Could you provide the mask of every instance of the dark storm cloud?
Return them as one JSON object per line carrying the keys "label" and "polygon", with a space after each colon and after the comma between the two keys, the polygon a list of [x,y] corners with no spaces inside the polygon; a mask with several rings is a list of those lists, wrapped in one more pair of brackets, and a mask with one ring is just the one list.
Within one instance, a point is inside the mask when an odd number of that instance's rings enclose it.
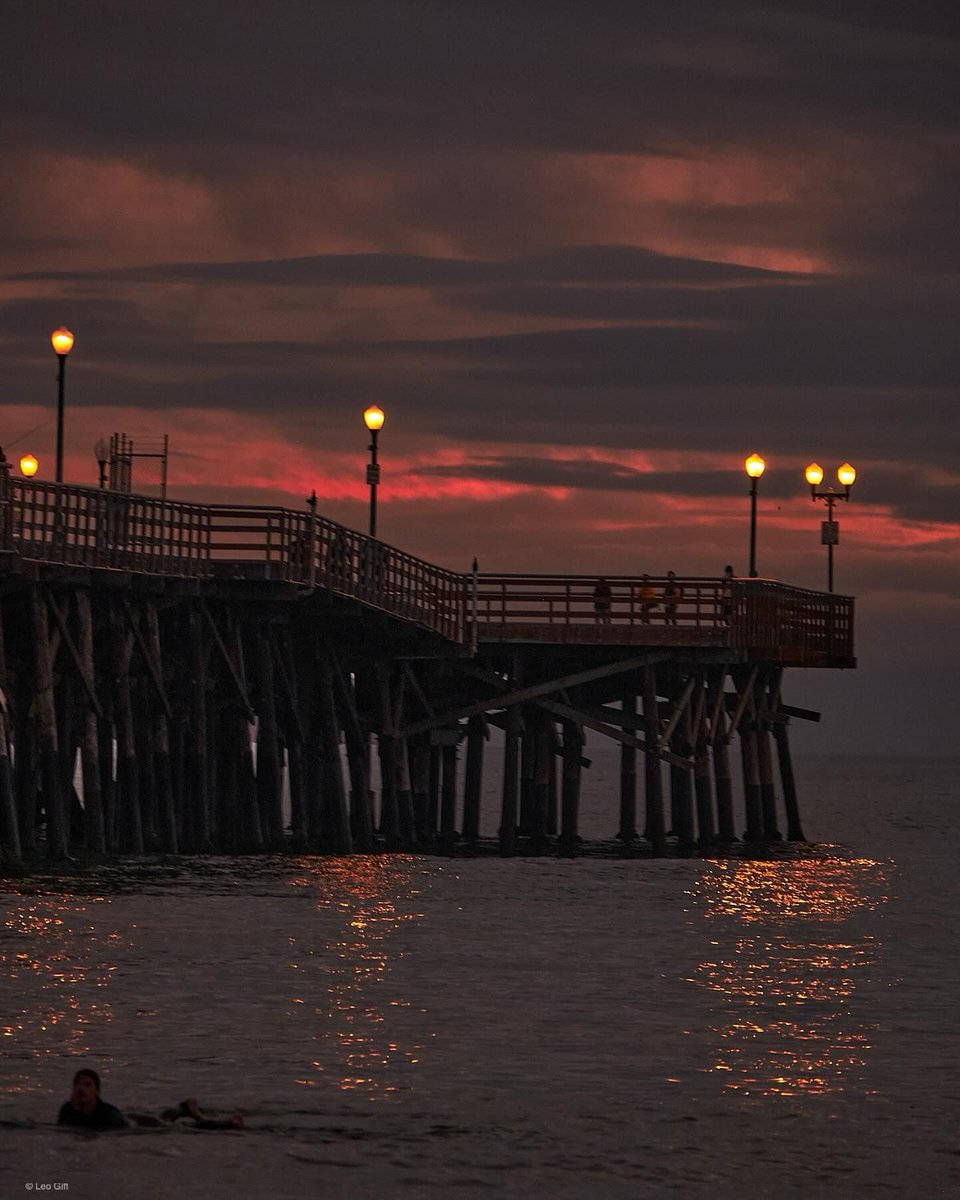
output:
{"label": "dark storm cloud", "polygon": [[850,129],[882,122],[945,125],[951,120],[945,104],[957,65],[956,46],[944,36],[949,24],[909,34],[864,9],[845,21],[842,6],[827,17],[798,4],[751,12],[741,5],[700,3],[626,4],[372,3],[334,4],[291,0],[279,8],[261,3],[170,3],[134,12],[119,0],[67,7],[42,2],[17,6],[6,18],[8,105],[26,130],[37,121],[62,145],[113,143],[198,146],[209,138],[350,152],[446,142],[619,152],[695,138],[740,140],[767,135],[787,122],[799,132],[829,116]]}
{"label": "dark storm cloud", "polygon": [[[561,460],[512,456],[487,456],[449,466],[433,466],[411,470],[411,474],[425,477],[488,480],[541,488],[556,488],[726,499],[736,494],[729,469],[669,471],[636,470],[621,463],[574,457]],[[895,467],[872,464],[865,476],[862,472],[851,494],[860,505],[879,504],[898,517],[911,522],[953,522],[960,511],[960,474],[935,473],[914,467]],[[762,493],[765,501],[803,498],[806,490],[800,470],[772,469],[763,476]],[[747,493],[747,480],[741,478],[742,490]],[[832,478],[828,475],[823,486],[829,486]]]}
{"label": "dark storm cloud", "polygon": [[559,390],[617,389],[631,387],[666,388],[712,385],[718,388],[740,386],[910,388],[951,386],[960,374],[960,348],[949,326],[914,326],[891,341],[878,340],[883,330],[874,330],[869,342],[844,328],[823,324],[817,329],[758,325],[747,327],[728,324],[720,328],[650,327],[592,328],[411,344],[406,349],[419,354],[427,351],[447,362],[467,362],[474,377],[484,371],[489,382],[547,385]]}
{"label": "dark storm cloud", "polygon": [[[960,347],[946,314],[957,312],[959,281],[945,278],[898,281],[797,277],[608,247],[585,247],[517,260],[488,263],[395,256],[317,256],[289,263],[185,264],[115,273],[124,280],[153,281],[161,290],[169,281],[216,282],[238,287],[263,283],[431,287],[442,306],[582,322],[618,322],[612,327],[579,326],[530,334],[418,339],[211,340],[191,328],[192,308],[150,309],[151,290],[136,303],[104,296],[99,275],[69,277],[83,315],[84,359],[77,363],[87,383],[74,402],[159,407],[184,403],[184,375],[164,380],[122,377],[122,369],[153,365],[188,373],[191,405],[259,410],[269,395],[286,413],[324,411],[373,395],[384,405],[401,407],[406,425],[464,441],[489,439],[493,419],[517,441],[701,448],[759,442],[768,450],[811,442],[811,430],[821,430],[858,453],[893,457],[906,447],[924,461],[947,462],[958,412],[954,386],[960,374]],[[60,324],[66,304],[54,298],[8,301],[0,310],[8,350],[6,383],[18,394],[37,387],[35,331]],[[295,304],[306,311],[317,302],[306,289]]]}
{"label": "dark storm cloud", "polygon": [[104,282],[212,282],[280,286],[375,286],[420,287],[538,281],[551,284],[579,282],[602,283],[732,283],[755,280],[796,278],[790,274],[728,263],[713,262],[660,254],[639,247],[612,245],[562,247],[524,258],[496,261],[436,258],[419,255],[386,254],[316,255],[291,259],[226,262],[173,263],[103,271],[23,272],[8,277],[11,281]]}

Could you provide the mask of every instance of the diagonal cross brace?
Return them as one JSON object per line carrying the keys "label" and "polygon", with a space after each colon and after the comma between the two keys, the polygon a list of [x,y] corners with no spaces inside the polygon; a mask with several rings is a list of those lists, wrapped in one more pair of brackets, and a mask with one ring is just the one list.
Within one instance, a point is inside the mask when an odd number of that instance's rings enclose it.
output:
{"label": "diagonal cross brace", "polygon": [[669,658],[669,654],[657,653],[647,653],[630,659],[579,672],[562,678],[504,693],[441,715],[413,723],[402,731],[403,735],[410,736],[467,717],[485,712],[491,709],[508,707],[543,697],[569,687],[622,673]]}

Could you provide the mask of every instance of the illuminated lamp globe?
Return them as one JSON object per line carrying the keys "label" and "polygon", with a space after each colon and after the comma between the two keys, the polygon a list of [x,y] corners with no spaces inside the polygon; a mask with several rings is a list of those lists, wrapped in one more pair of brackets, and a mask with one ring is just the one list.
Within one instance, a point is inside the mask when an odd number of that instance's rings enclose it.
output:
{"label": "illuminated lamp globe", "polygon": [[808,484],[813,488],[819,486],[822,482],[824,474],[822,467],[818,464],[814,462],[807,466],[805,473],[805,477]]}
{"label": "illuminated lamp globe", "polygon": [[363,415],[366,426],[371,432],[377,431],[384,425],[385,415],[382,409],[375,405],[366,408]]}
{"label": "illuminated lamp globe", "polygon": [[855,482],[856,476],[856,471],[851,464],[846,462],[837,469],[837,477],[842,486],[849,488]]}
{"label": "illuminated lamp globe", "polygon": [[757,479],[763,474],[766,465],[764,460],[758,453],[754,453],[746,459],[744,464],[745,470],[748,476],[753,479]]}
{"label": "illuminated lamp globe", "polygon": [[38,461],[34,455],[28,453],[20,458],[19,465],[22,475],[26,477],[32,477],[37,473],[39,465]]}
{"label": "illuminated lamp globe", "polygon": [[51,343],[57,355],[63,357],[69,354],[74,344],[74,336],[66,327],[60,327],[51,334]]}

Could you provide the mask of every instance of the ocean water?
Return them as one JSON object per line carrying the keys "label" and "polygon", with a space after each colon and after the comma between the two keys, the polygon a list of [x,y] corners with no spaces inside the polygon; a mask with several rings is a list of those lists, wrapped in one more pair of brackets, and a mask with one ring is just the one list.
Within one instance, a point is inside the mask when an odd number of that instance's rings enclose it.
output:
{"label": "ocean water", "polygon": [[[932,1197],[960,1195],[960,1056],[957,851],[960,760],[802,758],[796,764],[805,832],[817,844],[802,856],[758,858],[442,858],[419,856],[330,858],[196,859],[118,868],[78,880],[7,881],[0,941],[0,1196],[56,1190],[84,1198],[215,1196],[690,1197]],[[129,1111],[157,1111],[191,1094],[211,1108],[244,1108],[248,1129],[235,1134],[172,1129],[83,1136],[52,1125],[73,1073],[83,1063],[101,1070],[105,1098]],[[617,755],[591,745],[582,824],[586,836],[610,835],[616,827]]]}

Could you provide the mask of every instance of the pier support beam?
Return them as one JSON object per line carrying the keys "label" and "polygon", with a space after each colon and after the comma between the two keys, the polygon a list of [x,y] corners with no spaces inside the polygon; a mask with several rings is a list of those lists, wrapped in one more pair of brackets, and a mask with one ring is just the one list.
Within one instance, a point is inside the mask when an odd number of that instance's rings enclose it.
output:
{"label": "pier support beam", "polygon": [[736,825],[734,816],[732,774],[730,765],[728,724],[725,707],[725,689],[726,669],[721,667],[711,680],[712,692],[710,699],[711,709],[711,730],[713,769],[717,811],[717,836],[720,844],[729,845],[736,840]]}
{"label": "pier support beam", "polygon": [[479,838],[484,746],[487,734],[486,721],[482,715],[475,714],[467,721],[467,739],[464,794],[463,839],[473,845]]}
{"label": "pier support beam", "polygon": [[41,590],[38,586],[31,592],[32,628],[34,643],[34,683],[33,708],[36,724],[36,745],[45,814],[48,852],[53,859],[64,859],[67,854],[67,837],[60,783],[59,747],[54,696],[54,685],[48,626],[46,601]]}
{"label": "pier support beam", "polygon": [[581,779],[581,759],[584,740],[582,727],[576,722],[570,719],[563,719],[563,758],[560,841],[562,854],[569,856],[575,855],[579,839],[578,823]]}
{"label": "pier support beam", "polygon": [[440,825],[440,845],[448,850],[452,848],[456,840],[456,814],[458,747],[459,732],[454,730],[446,730],[441,732],[444,739],[441,749],[442,771]]}
{"label": "pier support beam", "polygon": [[515,850],[519,789],[519,747],[522,723],[520,705],[514,704],[507,709],[503,763],[503,781],[499,838],[499,849],[502,856],[511,856]]}
{"label": "pier support beam", "polygon": [[717,839],[717,829],[714,817],[713,788],[711,779],[707,703],[709,694],[706,681],[701,677],[698,684],[697,701],[694,711],[694,784],[697,819],[697,845],[702,849],[714,846]]}
{"label": "pier support beam", "polygon": [[283,834],[282,809],[281,805],[282,773],[275,693],[275,678],[273,654],[267,629],[261,626],[252,631],[255,653],[257,693],[257,735],[256,786],[261,825],[271,846],[275,848],[279,847]]}
{"label": "pier support beam", "polygon": [[[649,750],[644,756],[645,774],[645,833],[656,855],[662,855],[666,848],[660,758]],[[643,675],[643,688],[642,697],[645,739],[647,747],[651,749],[659,744],[659,713],[657,693],[656,668],[650,664],[642,667]]]}
{"label": "pier support beam", "polygon": [[333,669],[328,650],[320,652],[319,677],[319,705],[321,726],[324,827],[329,836],[331,847],[337,854],[349,854],[353,850],[351,831],[339,749],[338,725],[334,693]]}
{"label": "pier support beam", "polygon": [[745,824],[744,841],[760,841],[763,837],[762,804],[758,762],[756,725],[755,716],[751,713],[741,719],[739,728],[743,782],[745,814]]}
{"label": "pier support beam", "polygon": [[531,714],[531,738],[533,750],[533,770],[531,804],[532,819],[530,836],[532,845],[542,849],[548,842],[550,796],[550,776],[554,751],[553,721],[542,711],[536,711]]}
{"label": "pier support beam", "polygon": [[[620,812],[618,838],[621,842],[628,844],[636,839],[637,753],[635,746],[620,743]],[[637,714],[637,696],[631,687],[621,692],[621,708],[624,719],[623,724],[625,729],[634,728]]]}

